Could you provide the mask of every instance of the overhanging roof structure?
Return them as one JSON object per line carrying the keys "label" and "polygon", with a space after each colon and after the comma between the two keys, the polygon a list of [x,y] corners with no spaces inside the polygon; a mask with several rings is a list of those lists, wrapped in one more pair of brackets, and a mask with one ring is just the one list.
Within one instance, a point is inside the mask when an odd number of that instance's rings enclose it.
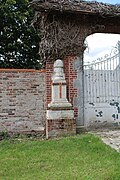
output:
{"label": "overhanging roof structure", "polygon": [[64,13],[69,12],[67,13],[82,14],[95,14],[103,16],[120,16],[120,5],[116,4],[116,5],[107,4],[105,3],[101,3],[94,1],[90,1],[72,0],[34,0],[29,4],[31,4],[33,8],[37,11],[39,11],[43,12],[43,11],[47,12],[54,11],[58,11]]}
{"label": "overhanging roof structure", "polygon": [[82,55],[85,49],[84,44],[85,38],[90,35],[94,33],[107,33],[120,34],[120,4],[113,5],[111,4],[101,3],[94,1],[71,0],[33,0],[30,5],[36,12],[35,17],[33,21],[33,25],[39,30],[41,37],[39,53],[41,55],[41,59],[52,59],[63,58],[69,55],[79,56]]}

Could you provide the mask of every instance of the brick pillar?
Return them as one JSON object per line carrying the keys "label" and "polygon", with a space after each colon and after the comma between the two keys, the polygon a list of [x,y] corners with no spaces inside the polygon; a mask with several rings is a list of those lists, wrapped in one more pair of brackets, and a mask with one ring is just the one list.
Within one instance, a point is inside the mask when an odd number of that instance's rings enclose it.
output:
{"label": "brick pillar", "polygon": [[72,56],[68,56],[70,57],[65,58],[64,63],[65,75],[67,83],[67,96],[69,101],[73,106],[74,110],[74,114],[75,120],[78,116],[78,110],[76,106],[75,105],[74,100],[77,96],[78,91],[77,88],[74,87],[74,83],[77,78],[77,72],[74,67],[74,63],[76,59],[76,57]]}
{"label": "brick pillar", "polygon": [[[77,89],[74,88],[74,79],[76,79],[77,75],[76,71],[74,69],[74,63],[75,57],[67,57],[64,61],[64,67],[65,77],[67,84],[67,98],[69,102],[73,105],[74,115],[74,116],[76,119],[77,115],[78,112],[76,107],[74,107],[74,98],[77,97]],[[58,120],[46,120],[46,132],[48,135],[48,130],[55,129],[55,128],[59,131],[61,128],[63,133],[67,131],[66,128],[68,128],[69,134],[73,131],[74,133],[72,134],[75,134],[75,119],[74,120],[71,121],[67,120],[62,119]],[[46,106],[48,109],[48,105],[51,101],[51,87],[52,79],[51,79],[53,71],[53,62],[47,62],[46,65],[46,97],[47,95],[46,102]],[[59,136],[61,132],[62,135],[61,131],[59,134],[58,132]]]}

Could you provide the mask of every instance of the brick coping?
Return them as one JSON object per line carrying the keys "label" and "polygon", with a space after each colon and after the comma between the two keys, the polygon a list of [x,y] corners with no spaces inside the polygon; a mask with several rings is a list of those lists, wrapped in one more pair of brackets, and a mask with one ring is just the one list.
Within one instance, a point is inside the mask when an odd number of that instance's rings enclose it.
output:
{"label": "brick coping", "polygon": [[39,70],[31,69],[10,69],[0,68],[0,72],[34,72],[45,73],[47,71],[44,69]]}

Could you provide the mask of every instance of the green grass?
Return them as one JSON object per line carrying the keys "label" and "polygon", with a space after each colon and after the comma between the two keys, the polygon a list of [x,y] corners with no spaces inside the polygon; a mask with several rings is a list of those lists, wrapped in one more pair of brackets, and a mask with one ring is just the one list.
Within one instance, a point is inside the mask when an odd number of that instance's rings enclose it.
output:
{"label": "green grass", "polygon": [[27,180],[62,180],[120,180],[120,154],[106,145],[102,143],[102,141],[97,137],[93,135],[89,134],[80,135],[75,137],[70,137],[57,140],[49,140],[45,141],[35,140],[28,140],[22,139],[21,141],[17,140],[15,141],[5,140],[0,142],[0,180],[22,180],[20,179]]}

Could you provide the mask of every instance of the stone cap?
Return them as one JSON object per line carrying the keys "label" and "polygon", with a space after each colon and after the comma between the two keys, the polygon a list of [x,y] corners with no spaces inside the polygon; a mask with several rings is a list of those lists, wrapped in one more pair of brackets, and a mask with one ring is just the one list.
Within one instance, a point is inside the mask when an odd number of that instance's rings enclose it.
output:
{"label": "stone cap", "polygon": [[54,68],[63,68],[64,64],[63,66],[63,61],[61,59],[57,59],[54,63]]}

